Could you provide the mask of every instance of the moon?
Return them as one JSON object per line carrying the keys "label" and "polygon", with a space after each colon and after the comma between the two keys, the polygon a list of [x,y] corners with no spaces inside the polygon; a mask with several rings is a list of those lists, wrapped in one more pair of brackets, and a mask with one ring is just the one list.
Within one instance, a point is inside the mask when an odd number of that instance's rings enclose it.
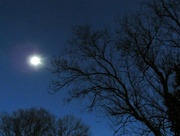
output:
{"label": "moon", "polygon": [[36,55],[32,55],[31,57],[30,55],[28,62],[29,60],[29,64],[37,67],[38,66],[42,64],[42,60],[40,56]]}
{"label": "moon", "polygon": [[39,57],[35,56],[34,56],[30,58],[30,62],[31,64],[36,66],[37,65],[41,64],[41,59]]}

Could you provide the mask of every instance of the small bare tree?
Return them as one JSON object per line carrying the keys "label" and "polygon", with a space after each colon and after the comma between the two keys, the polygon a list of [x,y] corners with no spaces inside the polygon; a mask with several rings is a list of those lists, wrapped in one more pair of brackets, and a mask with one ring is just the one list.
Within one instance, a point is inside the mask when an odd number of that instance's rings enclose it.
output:
{"label": "small bare tree", "polygon": [[32,108],[28,110],[18,110],[12,113],[12,115],[8,114],[2,114],[1,118],[0,127],[0,132],[2,136],[54,136],[56,132],[54,127],[55,125],[55,120],[54,116],[50,114],[50,113],[43,109],[36,109]]}
{"label": "small bare tree", "polygon": [[179,126],[180,118],[179,76],[180,62],[180,11],[180,2],[176,0],[161,0],[157,1],[149,1],[146,5],[146,9],[143,14],[141,13],[134,14],[119,21],[119,25],[114,35],[110,34],[107,29],[100,31],[93,31],[90,26],[80,26],[74,29],[74,38],[71,39],[70,46],[65,57],[54,57],[52,61],[53,68],[52,70],[53,74],[57,75],[57,79],[52,82],[51,90],[54,92],[61,90],[66,87],[70,87],[69,92],[69,97],[66,101],[70,101],[75,98],[87,98],[89,105],[86,106],[91,110],[95,109],[99,111],[109,118],[113,124],[113,125],[117,127],[115,132],[126,133],[127,136],[128,131],[136,133],[136,135],[151,135],[162,136],[173,135],[180,136]]}
{"label": "small bare tree", "polygon": [[0,117],[0,136],[91,136],[90,131],[90,127],[86,125],[79,119],[73,116],[68,115],[63,118],[58,118],[60,119],[55,118],[55,116],[51,114],[47,111],[44,109],[40,109],[30,108],[32,109],[25,110],[21,109],[16,111],[11,114],[8,114],[2,113]]}
{"label": "small bare tree", "polygon": [[89,136],[91,135],[90,132],[89,126],[85,125],[80,119],[73,117],[75,116],[70,115],[66,115],[66,116],[58,120],[58,125],[57,129],[58,127],[57,132],[58,136]]}

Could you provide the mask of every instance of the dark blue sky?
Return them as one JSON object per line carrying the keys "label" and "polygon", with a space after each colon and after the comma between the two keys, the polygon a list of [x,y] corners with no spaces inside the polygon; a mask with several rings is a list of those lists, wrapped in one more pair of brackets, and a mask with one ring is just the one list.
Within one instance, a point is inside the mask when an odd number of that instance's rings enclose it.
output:
{"label": "dark blue sky", "polygon": [[[63,105],[62,100],[64,96],[64,92],[59,92],[54,95],[49,95],[47,91],[51,80],[53,77],[46,69],[49,65],[50,57],[53,55],[64,55],[62,50],[66,42],[71,35],[71,27],[82,24],[89,24],[96,28],[101,28],[105,26],[112,28],[115,26],[117,17],[126,15],[131,11],[138,10],[139,0],[0,0],[0,93],[0,112],[6,111],[9,112],[16,110],[20,108],[41,107],[45,108],[57,116],[62,116],[68,114],[73,114],[78,117],[82,118],[85,123],[90,125],[93,136],[108,136],[112,135],[112,131],[108,128],[107,121],[94,115],[96,113],[89,113],[79,112],[82,108],[78,102],[74,102],[69,105]],[[43,58],[44,64],[41,68],[35,69],[29,66],[27,62],[27,57],[32,54],[40,54]]]}

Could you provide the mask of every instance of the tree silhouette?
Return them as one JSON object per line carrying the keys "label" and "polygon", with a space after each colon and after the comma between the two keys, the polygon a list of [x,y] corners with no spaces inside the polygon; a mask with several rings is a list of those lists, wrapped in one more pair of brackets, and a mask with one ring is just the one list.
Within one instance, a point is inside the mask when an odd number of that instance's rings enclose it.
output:
{"label": "tree silhouette", "polygon": [[58,136],[89,136],[91,135],[89,129],[89,127],[83,123],[80,119],[73,117],[75,116],[69,115],[67,115],[61,119],[58,120],[58,131],[57,129]]}
{"label": "tree silhouette", "polygon": [[66,101],[70,101],[75,98],[88,98],[89,105],[86,106],[91,110],[95,109],[99,111],[109,118],[116,129],[117,134],[122,132],[126,135],[133,132],[137,135],[154,135],[158,136],[173,135],[180,136],[180,128],[179,124],[180,120],[180,111],[179,82],[180,50],[180,1],[174,0],[157,0],[149,1],[143,6],[147,7],[140,13],[135,13],[120,19],[118,27],[114,34],[112,34],[106,29],[94,31],[91,27],[87,25],[76,27],[73,30],[74,36],[70,42],[70,48],[67,49],[67,55],[52,58],[52,73],[56,75],[57,79],[52,82],[51,91],[56,92],[70,86],[69,97]]}
{"label": "tree silhouette", "polygon": [[126,133],[126,135],[133,132],[137,135],[154,135],[159,136],[174,135],[179,136],[180,109],[179,84],[180,49],[180,1],[174,0],[166,0],[152,1],[152,0],[145,4],[145,8],[142,13],[137,13],[125,17],[119,20],[119,24],[114,34],[112,34],[106,29],[93,31],[89,25],[80,26],[73,29],[74,36],[70,42],[70,47],[66,50],[67,55],[52,58],[52,73],[58,77],[52,82],[51,87],[52,92],[56,92],[65,88],[70,87],[69,92],[69,97],[65,100],[70,101],[75,98],[87,98],[89,110],[97,110],[99,111],[109,118],[115,128],[115,133]]}
{"label": "tree silhouette", "polygon": [[0,135],[3,136],[90,136],[90,130],[88,126],[84,124],[81,120],[76,118],[73,116],[68,115],[63,118],[56,119],[54,115],[50,114],[49,112],[42,108],[40,109],[30,108],[32,109],[25,110],[21,109],[16,111],[11,114],[4,114],[6,113],[1,114],[0,121]]}
{"label": "tree silhouette", "polygon": [[36,109],[32,108],[28,110],[23,110],[21,109],[16,111],[11,114],[13,115],[7,114],[2,114],[1,116],[0,131],[2,136],[51,136],[49,135],[53,136],[55,134],[54,123],[55,125],[55,120],[54,116],[47,112],[46,110],[42,109]]}

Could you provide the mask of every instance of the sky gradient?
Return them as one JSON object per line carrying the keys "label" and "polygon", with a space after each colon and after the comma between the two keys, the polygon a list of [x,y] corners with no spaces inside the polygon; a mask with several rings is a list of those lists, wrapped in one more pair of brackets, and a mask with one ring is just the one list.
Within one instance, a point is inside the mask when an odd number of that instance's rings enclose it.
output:
{"label": "sky gradient", "polygon": [[[73,114],[83,120],[86,124],[90,125],[93,136],[109,136],[113,134],[112,130],[108,126],[107,120],[96,115],[96,113],[90,113],[82,112],[83,106],[77,101],[65,106],[62,101],[64,97],[64,92],[59,92],[53,95],[48,94],[48,88],[53,77],[47,69],[50,65],[50,58],[54,55],[64,55],[62,50],[65,46],[67,40],[72,36],[71,29],[72,27],[78,25],[89,24],[96,28],[101,28],[105,26],[111,29],[115,27],[117,18],[125,15],[138,9],[141,0],[0,0],[0,64],[1,68],[0,73],[0,112],[9,112],[14,111],[20,108],[42,107],[48,110],[53,114],[57,116],[63,116],[67,114]],[[27,58],[34,53],[40,55],[43,59],[44,64],[38,68],[34,68],[28,65]]]}

